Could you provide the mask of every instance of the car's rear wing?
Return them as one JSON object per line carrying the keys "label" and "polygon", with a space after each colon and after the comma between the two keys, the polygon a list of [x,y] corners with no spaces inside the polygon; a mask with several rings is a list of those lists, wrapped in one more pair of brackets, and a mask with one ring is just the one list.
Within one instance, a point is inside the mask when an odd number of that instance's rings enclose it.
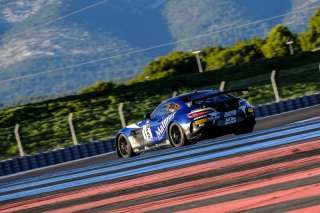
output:
{"label": "car's rear wing", "polygon": [[219,92],[211,94],[198,97],[192,98],[188,101],[194,102],[195,101],[203,100],[208,98],[217,96],[228,93],[239,92],[248,92],[248,88],[243,88],[241,89],[234,89],[221,92]]}

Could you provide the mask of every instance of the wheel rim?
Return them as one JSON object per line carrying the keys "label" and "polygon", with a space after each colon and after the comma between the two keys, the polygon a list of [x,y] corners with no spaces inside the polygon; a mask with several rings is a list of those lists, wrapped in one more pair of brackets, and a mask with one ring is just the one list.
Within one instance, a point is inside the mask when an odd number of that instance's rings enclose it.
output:
{"label": "wheel rim", "polygon": [[129,151],[127,140],[123,137],[120,137],[119,140],[119,145],[118,143],[119,151],[120,152],[122,156],[127,156]]}
{"label": "wheel rim", "polygon": [[179,145],[181,142],[181,134],[180,130],[178,126],[172,126],[171,131],[172,142],[176,145]]}

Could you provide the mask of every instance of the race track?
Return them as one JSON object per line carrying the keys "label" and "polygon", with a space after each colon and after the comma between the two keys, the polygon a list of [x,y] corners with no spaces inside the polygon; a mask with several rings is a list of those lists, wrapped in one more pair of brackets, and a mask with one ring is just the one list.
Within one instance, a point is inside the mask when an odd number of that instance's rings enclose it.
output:
{"label": "race track", "polygon": [[315,212],[320,209],[320,118],[299,122],[298,121],[320,116],[320,106],[310,108],[258,120],[255,132],[245,135],[224,137],[203,141],[195,145],[174,149],[169,149],[146,153],[132,159],[116,159],[114,153],[81,160],[51,167],[0,178],[0,212],[180,212],[234,212],[238,211],[257,212],[277,211],[286,212]]}

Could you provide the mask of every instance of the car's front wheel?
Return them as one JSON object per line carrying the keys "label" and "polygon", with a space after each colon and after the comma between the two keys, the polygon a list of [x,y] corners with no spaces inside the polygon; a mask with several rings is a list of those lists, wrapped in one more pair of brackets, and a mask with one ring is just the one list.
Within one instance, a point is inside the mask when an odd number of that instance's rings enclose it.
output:
{"label": "car's front wheel", "polygon": [[117,148],[118,156],[120,157],[127,158],[131,157],[135,155],[134,151],[132,149],[131,145],[129,141],[125,135],[122,134],[118,137],[117,142]]}
{"label": "car's front wheel", "polygon": [[186,145],[186,138],[184,132],[179,124],[175,122],[174,122],[170,125],[169,129],[168,134],[169,132],[169,138],[172,145],[172,146],[176,147],[180,147]]}

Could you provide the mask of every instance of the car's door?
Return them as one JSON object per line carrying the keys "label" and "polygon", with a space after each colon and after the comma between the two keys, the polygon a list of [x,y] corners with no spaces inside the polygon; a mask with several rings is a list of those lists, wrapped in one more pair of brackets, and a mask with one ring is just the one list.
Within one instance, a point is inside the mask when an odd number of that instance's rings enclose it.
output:
{"label": "car's door", "polygon": [[164,104],[160,104],[153,113],[152,113],[150,121],[149,119],[150,130],[151,128],[151,133],[153,137],[152,143],[154,143],[154,144],[163,142],[166,138],[166,130],[168,123],[169,119],[168,118],[170,115],[170,109],[171,103],[162,103]]}

